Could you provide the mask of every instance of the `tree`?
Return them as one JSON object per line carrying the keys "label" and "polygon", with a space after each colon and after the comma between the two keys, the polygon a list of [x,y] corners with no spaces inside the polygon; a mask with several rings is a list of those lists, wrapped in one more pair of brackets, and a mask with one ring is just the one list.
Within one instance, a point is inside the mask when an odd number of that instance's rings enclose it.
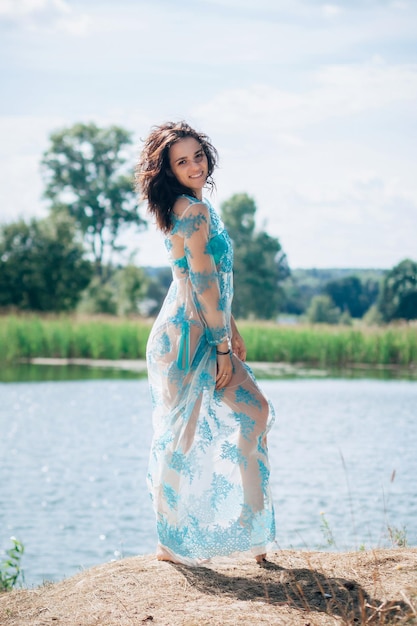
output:
{"label": "tree", "polygon": [[[328,293],[332,298],[337,306],[352,315],[358,305],[364,310],[376,303],[384,272],[384,270],[368,269],[329,268],[325,269],[310,268],[312,269],[292,269],[290,276],[281,285],[284,291],[285,299],[281,310],[293,314],[301,314],[305,312],[314,296]],[[351,277],[356,277],[360,280],[359,303],[356,298],[349,297],[349,289],[345,289],[349,284]],[[330,283],[336,287],[330,292],[326,292],[326,287]],[[342,292],[340,301],[335,294],[336,290]],[[349,279],[346,284],[344,279]]]}
{"label": "tree", "polygon": [[82,313],[91,314],[103,314],[124,316],[137,314],[141,312],[141,304],[144,297],[147,284],[147,279],[142,268],[137,267],[130,261],[126,266],[114,269],[112,268],[108,270],[109,276],[105,283],[100,282],[99,277],[95,276],[83,294],[77,310]]}
{"label": "tree", "polygon": [[252,315],[262,319],[269,319],[278,313],[280,302],[282,298],[282,291],[279,285],[289,274],[286,257],[282,250],[279,240],[269,235],[264,231],[255,231],[255,216],[257,208],[254,199],[243,193],[234,195],[221,206],[222,218],[233,242],[234,248],[234,277],[235,293],[233,303],[233,311],[236,317],[247,317]]}
{"label": "tree", "polygon": [[352,275],[340,279],[329,281],[324,288],[324,293],[328,295],[339,309],[347,312],[354,318],[361,318],[368,309],[376,300],[378,295],[379,285],[376,281],[368,280],[364,283],[356,276]]}
{"label": "tree", "polygon": [[140,309],[140,304],[146,291],[147,283],[146,277],[142,268],[137,267],[131,262],[119,270],[115,275],[115,281],[118,287],[118,314],[123,315],[137,314]]}
{"label": "tree", "polygon": [[340,318],[341,312],[334,304],[331,298],[327,295],[317,295],[312,298],[310,305],[307,311],[307,317],[310,323],[316,323],[337,324]]}
{"label": "tree", "polygon": [[92,275],[92,264],[84,258],[84,250],[80,241],[77,241],[77,234],[74,222],[67,214],[51,216],[42,220],[33,219],[28,223],[22,220],[3,226],[0,230],[0,307],[14,307],[25,310],[52,311],[71,311],[76,305],[84,288],[88,285]]}
{"label": "tree", "polygon": [[385,322],[389,322],[396,319],[404,319],[406,320],[417,319],[417,262],[413,261],[409,259],[405,259],[389,271],[384,277],[378,306]]}
{"label": "tree", "polygon": [[221,205],[221,212],[222,218],[228,230],[230,236],[234,244],[235,248],[239,248],[248,244],[253,238],[255,227],[255,223],[256,205],[253,199],[245,193],[235,194]]}
{"label": "tree", "polygon": [[149,267],[145,268],[146,280],[146,291],[144,299],[141,304],[142,311],[145,315],[156,316],[160,310],[167,293],[172,280],[172,271],[170,267],[157,267],[159,268]]}
{"label": "tree", "polygon": [[127,166],[127,150],[132,142],[131,132],[116,126],[101,129],[94,124],[79,124],[62,129],[50,135],[50,146],[44,154],[42,163],[46,184],[45,196],[52,202],[51,207],[54,212],[66,211],[73,217],[85,240],[94,260],[96,273],[102,282],[106,280],[103,270],[105,264],[109,265],[113,252],[122,248],[117,245],[117,239],[127,225],[142,227],[146,224],[140,215],[133,187],[133,173]]}

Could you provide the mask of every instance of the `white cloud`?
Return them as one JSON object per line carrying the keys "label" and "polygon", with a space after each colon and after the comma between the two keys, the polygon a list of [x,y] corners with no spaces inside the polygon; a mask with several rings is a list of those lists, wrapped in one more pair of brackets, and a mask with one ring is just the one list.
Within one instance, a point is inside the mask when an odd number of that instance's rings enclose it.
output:
{"label": "white cloud", "polygon": [[341,7],[336,5],[326,4],[322,6],[322,12],[325,18],[329,18],[331,19],[339,15],[343,12]]}
{"label": "white cloud", "polygon": [[291,251],[290,258],[296,259],[299,266],[318,266],[377,267],[386,268],[391,267],[406,257],[416,258],[417,248],[414,235],[417,227],[417,204],[400,192],[396,194],[391,193],[382,180],[374,179],[364,185],[358,181],[352,181],[348,192],[339,191],[328,197],[324,192],[321,197],[313,201],[311,196],[300,195],[289,199],[289,207],[285,217],[293,223],[288,226],[284,224],[281,231],[283,244]]}
{"label": "white cloud", "polygon": [[65,13],[67,14],[71,12],[71,8],[65,0],[0,0],[0,17],[12,18],[17,19],[31,15],[48,14],[60,14]]}
{"label": "white cloud", "polygon": [[86,34],[91,21],[88,15],[84,13],[80,14],[76,13],[66,0],[0,0],[0,21],[9,22],[24,26],[30,30],[52,31],[65,32],[71,35],[82,36]]}
{"label": "white cloud", "polygon": [[70,17],[67,17],[63,19],[56,20],[55,25],[56,29],[74,36],[86,36],[88,33],[92,23],[91,19],[87,14],[82,14],[82,15]]}
{"label": "white cloud", "polygon": [[255,132],[259,129],[270,129],[272,133],[288,132],[288,129],[299,129],[333,118],[339,118],[366,111],[381,109],[395,102],[410,102],[417,101],[417,65],[391,65],[378,60],[362,65],[336,65],[326,67],[314,73],[311,79],[311,88],[302,93],[283,91],[271,85],[254,85],[248,88],[226,90],[216,95],[212,100],[196,109],[195,114],[207,122],[219,124],[225,129],[241,129],[242,125],[250,128]]}
{"label": "white cloud", "polygon": [[392,8],[401,10],[405,10],[409,8],[410,4],[409,2],[401,0],[394,0],[390,5]]}
{"label": "white cloud", "polygon": [[[209,129],[220,151],[222,168],[217,177],[221,200],[238,191],[246,191],[255,197],[259,210],[259,220],[267,220],[268,230],[280,238],[292,266],[367,266],[390,267],[406,256],[416,257],[417,207],[417,185],[414,148],[408,138],[409,128],[399,113],[407,110],[411,123],[415,123],[415,102],[417,98],[417,65],[390,65],[377,58],[370,63],[326,66],[311,74],[303,92],[278,89],[271,85],[258,85],[245,89],[224,91],[194,111],[201,127]],[[373,124],[378,114],[382,122]]]}

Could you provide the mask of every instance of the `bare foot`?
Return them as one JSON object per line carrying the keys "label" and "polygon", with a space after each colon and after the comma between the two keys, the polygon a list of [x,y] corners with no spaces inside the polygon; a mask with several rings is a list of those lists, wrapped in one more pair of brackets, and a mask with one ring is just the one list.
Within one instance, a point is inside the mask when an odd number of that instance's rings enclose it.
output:
{"label": "bare foot", "polygon": [[159,546],[158,546],[157,550],[156,557],[158,561],[162,561],[174,563],[178,564],[180,562],[176,560],[165,550],[165,549]]}
{"label": "bare foot", "polygon": [[257,563],[260,564],[265,563],[266,561],[266,553],[258,555],[255,558]]}

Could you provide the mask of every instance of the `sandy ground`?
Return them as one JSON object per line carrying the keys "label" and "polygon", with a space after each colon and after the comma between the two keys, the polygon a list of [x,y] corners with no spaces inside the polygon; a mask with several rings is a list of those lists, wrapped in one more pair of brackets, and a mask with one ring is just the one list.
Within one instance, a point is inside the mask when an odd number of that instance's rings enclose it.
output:
{"label": "sandy ground", "polygon": [[133,557],[94,567],[59,583],[49,583],[37,588],[4,593],[0,595],[0,626],[128,626],[146,624],[161,626],[209,626],[262,625],[307,626],[374,624],[417,624],[417,547],[346,553],[282,551],[271,554],[265,567],[260,567],[251,559],[215,559],[203,566],[195,568],[158,562],[154,556]]}

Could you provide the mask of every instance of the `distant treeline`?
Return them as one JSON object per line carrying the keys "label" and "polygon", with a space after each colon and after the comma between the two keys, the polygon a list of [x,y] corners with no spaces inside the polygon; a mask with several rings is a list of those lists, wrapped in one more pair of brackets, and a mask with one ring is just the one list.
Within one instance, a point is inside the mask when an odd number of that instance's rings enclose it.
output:
{"label": "distant treeline", "polygon": [[[390,270],[378,269],[351,269],[347,268],[305,269],[294,269],[286,268],[285,276],[276,285],[277,305],[272,315],[256,315],[245,306],[245,301],[241,302],[239,309],[241,316],[235,309],[234,314],[243,319],[286,319],[303,323],[320,324],[337,324],[352,325],[355,320],[363,319],[368,325],[377,325],[400,319],[410,320],[417,319],[417,263],[406,259]],[[143,303],[144,309],[150,315],[156,315],[161,305],[171,278],[171,271],[169,267],[146,267],[144,271],[148,279],[147,299]],[[250,297],[257,300],[259,287],[252,282],[253,290]]]}
{"label": "distant treeline", "polygon": [[[267,322],[259,323],[241,322],[241,329],[248,347],[248,360],[272,362],[301,363],[311,366],[330,367],[340,367],[361,364],[371,366],[388,365],[409,367],[417,364],[417,327],[407,324],[368,328],[352,328],[340,326],[306,326],[302,325],[284,326]],[[133,319],[103,318],[86,319],[66,316],[52,317],[43,317],[28,315],[0,317],[0,361],[11,362],[39,357],[109,359],[144,359],[147,340],[152,323]]]}
{"label": "distant treeline", "polygon": [[361,269],[335,268],[313,269],[293,269],[290,276],[284,283],[283,287],[286,297],[283,308],[285,313],[300,315],[306,313],[314,297],[328,295],[335,306],[339,309],[341,313],[346,312],[353,318],[362,318],[369,308],[377,303],[386,269]]}
{"label": "distant treeline", "polygon": [[[361,318],[372,306],[377,304],[383,279],[388,271],[381,269],[351,269],[347,268],[305,269],[288,269],[287,277],[279,283],[279,306],[275,315],[301,316],[306,314],[314,297],[326,295],[332,300],[332,308],[338,307],[337,318],[344,312],[353,318]],[[149,282],[147,293],[150,302],[144,302],[144,307],[148,306],[150,315],[156,314],[160,307],[170,282],[172,273],[169,267],[143,267],[144,272]],[[315,323],[322,320],[307,320]]]}

